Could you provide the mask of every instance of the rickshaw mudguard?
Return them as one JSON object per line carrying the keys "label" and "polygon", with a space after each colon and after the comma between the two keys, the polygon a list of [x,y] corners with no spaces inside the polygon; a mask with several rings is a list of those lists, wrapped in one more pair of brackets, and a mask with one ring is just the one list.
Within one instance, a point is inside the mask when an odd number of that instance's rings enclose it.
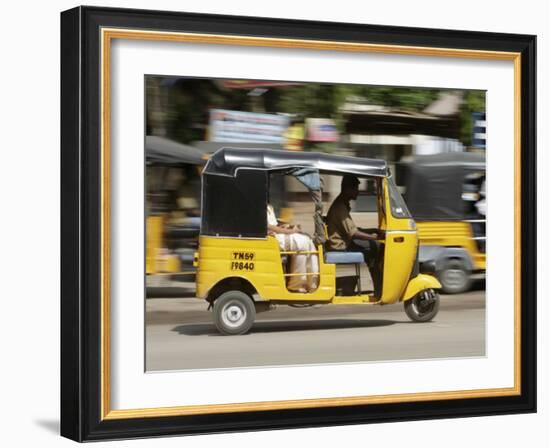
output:
{"label": "rickshaw mudguard", "polygon": [[427,289],[439,289],[442,287],[439,281],[434,277],[430,275],[420,274],[410,280],[404,292],[401,300],[404,301],[410,300],[414,297],[420,292]]}

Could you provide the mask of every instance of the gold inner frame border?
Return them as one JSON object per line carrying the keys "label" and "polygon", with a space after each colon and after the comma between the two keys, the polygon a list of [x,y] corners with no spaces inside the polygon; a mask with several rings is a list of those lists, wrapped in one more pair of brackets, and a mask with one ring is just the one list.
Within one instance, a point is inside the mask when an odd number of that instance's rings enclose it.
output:
{"label": "gold inner frame border", "polygon": [[[101,336],[100,340],[101,360],[101,407],[101,420],[177,416],[254,411],[277,410],[426,401],[511,396],[521,395],[521,265],[521,72],[521,53],[463,49],[377,44],[294,39],[151,31],[134,29],[101,28],[101,35],[101,240]],[[126,409],[111,409],[110,326],[110,148],[110,52],[112,39],[118,39],[264,47],[371,53],[513,61],[514,69],[514,240],[514,387],[503,388],[345,397],[218,404]]]}

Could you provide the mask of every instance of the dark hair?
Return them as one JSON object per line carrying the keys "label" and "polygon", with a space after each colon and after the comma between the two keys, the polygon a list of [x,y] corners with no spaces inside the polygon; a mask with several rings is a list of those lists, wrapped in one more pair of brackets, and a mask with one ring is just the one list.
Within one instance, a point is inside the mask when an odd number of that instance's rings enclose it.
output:
{"label": "dark hair", "polygon": [[341,186],[341,190],[344,190],[348,188],[353,188],[357,186],[360,182],[358,178],[356,176],[352,175],[345,175],[342,177]]}

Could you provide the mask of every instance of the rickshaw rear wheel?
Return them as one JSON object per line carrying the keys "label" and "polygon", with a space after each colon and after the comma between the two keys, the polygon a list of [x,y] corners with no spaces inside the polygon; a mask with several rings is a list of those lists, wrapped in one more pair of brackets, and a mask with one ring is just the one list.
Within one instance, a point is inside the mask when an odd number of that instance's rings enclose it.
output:
{"label": "rickshaw rear wheel", "polygon": [[253,325],[256,313],[254,303],[251,297],[241,291],[235,290],[223,292],[214,302],[213,309],[214,323],[219,332],[225,335],[239,335],[248,332]]}
{"label": "rickshaw rear wheel", "polygon": [[439,295],[434,289],[427,289],[419,293],[413,298],[404,303],[405,312],[410,319],[415,322],[427,322],[433,319],[439,311],[440,301]]}

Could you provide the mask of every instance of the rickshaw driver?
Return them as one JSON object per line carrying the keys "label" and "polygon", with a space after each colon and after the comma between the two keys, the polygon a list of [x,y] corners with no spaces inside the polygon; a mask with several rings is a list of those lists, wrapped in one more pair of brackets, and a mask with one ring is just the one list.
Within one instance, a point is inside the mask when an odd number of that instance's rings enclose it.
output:
{"label": "rickshaw driver", "polygon": [[328,239],[326,243],[327,250],[334,251],[345,251],[362,252],[366,263],[370,270],[376,294],[381,283],[380,272],[377,260],[378,260],[379,245],[377,241],[379,234],[375,233],[368,233],[359,229],[354,222],[350,214],[351,208],[349,202],[351,200],[356,200],[359,192],[358,186],[360,182],[356,176],[350,175],[344,175],[342,178],[340,194],[335,199],[328,210],[326,221],[327,225]]}

